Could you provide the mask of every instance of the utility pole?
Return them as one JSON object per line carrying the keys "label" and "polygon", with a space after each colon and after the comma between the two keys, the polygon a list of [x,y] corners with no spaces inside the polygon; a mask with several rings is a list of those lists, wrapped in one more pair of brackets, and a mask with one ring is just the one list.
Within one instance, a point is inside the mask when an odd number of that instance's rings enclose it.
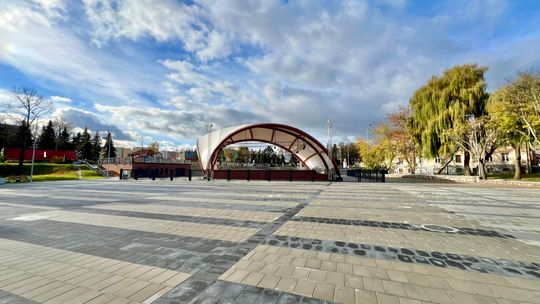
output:
{"label": "utility pole", "polygon": [[[207,151],[212,151],[211,146],[211,134],[213,126],[213,124],[211,123],[207,125],[207,129],[208,143]],[[212,163],[211,154],[209,158],[208,156],[208,161],[206,169],[207,180],[210,181],[211,179],[211,165]]]}
{"label": "utility pole", "polygon": [[333,174],[331,167],[333,167],[332,145],[332,130],[333,124],[332,120],[329,119],[327,122],[328,128],[328,155],[330,159],[330,164],[328,172],[328,180],[333,180]]}

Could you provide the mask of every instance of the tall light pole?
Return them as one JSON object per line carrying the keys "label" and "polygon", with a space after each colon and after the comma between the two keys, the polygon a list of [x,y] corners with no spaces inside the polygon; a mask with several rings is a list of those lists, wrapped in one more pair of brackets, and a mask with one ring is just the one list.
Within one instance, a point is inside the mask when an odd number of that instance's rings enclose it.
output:
{"label": "tall light pole", "polygon": [[366,137],[367,143],[369,143],[369,139],[370,141],[369,136],[370,129],[372,126],[372,124],[369,124],[366,130]]}
{"label": "tall light pole", "polygon": [[[211,134],[213,126],[212,122],[207,125],[207,128],[208,144],[207,151],[212,151],[211,146]],[[206,171],[207,179],[209,182],[211,179],[211,165],[212,161],[211,158],[211,154],[208,160]]]}
{"label": "tall light pole", "polygon": [[332,177],[332,172],[331,167],[333,166],[332,145],[332,135],[333,121],[329,119],[327,122],[328,130],[328,155],[330,159],[330,165],[328,173],[328,179],[330,180],[334,179]]}

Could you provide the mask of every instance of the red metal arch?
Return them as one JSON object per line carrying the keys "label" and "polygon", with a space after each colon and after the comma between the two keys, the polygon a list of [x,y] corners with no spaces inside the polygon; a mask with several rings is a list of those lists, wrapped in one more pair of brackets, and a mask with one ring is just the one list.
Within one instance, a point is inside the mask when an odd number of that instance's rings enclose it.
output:
{"label": "red metal arch", "polygon": [[[301,160],[296,153],[291,149],[295,142],[299,139],[305,138],[304,142],[312,148],[317,153],[309,157],[315,156],[319,156],[322,162],[328,171],[332,165],[338,176],[340,176],[337,164],[334,159],[331,159],[331,164],[327,163],[323,156],[325,153],[328,157],[328,150],[316,139],[307,133],[297,128],[283,124],[269,123],[263,123],[259,124],[250,125],[240,128],[227,136],[226,138],[222,140],[212,152],[210,158],[211,168],[213,168],[217,160],[217,157],[223,148],[234,143],[252,141],[263,142],[278,146],[287,151],[305,165],[305,160]],[[274,138],[276,130],[295,137],[295,139],[289,147],[286,147],[278,143],[272,142]],[[272,130],[272,140],[270,141],[259,139],[254,139],[252,129],[256,128],[260,128]],[[252,138],[238,141],[231,140],[234,136],[246,131],[249,131]]]}

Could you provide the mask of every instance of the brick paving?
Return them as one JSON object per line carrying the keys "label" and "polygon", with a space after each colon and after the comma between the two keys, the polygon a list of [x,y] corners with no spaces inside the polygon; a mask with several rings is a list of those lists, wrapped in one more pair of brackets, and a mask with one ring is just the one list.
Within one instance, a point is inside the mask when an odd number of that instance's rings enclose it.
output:
{"label": "brick paving", "polygon": [[[540,303],[540,190],[499,186],[408,183],[320,183],[193,181],[102,181],[41,183],[3,186],[0,190],[0,303],[379,303],[439,303],[443,304],[480,303]],[[430,232],[423,224],[446,226],[456,228]]]}

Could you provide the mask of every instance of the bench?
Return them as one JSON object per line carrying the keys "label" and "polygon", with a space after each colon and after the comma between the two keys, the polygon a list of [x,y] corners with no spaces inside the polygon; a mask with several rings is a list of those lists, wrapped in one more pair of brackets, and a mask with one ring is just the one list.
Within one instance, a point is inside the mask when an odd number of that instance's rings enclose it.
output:
{"label": "bench", "polygon": [[29,177],[25,175],[22,175],[18,176],[9,176],[6,178],[6,182],[14,183],[29,182]]}

